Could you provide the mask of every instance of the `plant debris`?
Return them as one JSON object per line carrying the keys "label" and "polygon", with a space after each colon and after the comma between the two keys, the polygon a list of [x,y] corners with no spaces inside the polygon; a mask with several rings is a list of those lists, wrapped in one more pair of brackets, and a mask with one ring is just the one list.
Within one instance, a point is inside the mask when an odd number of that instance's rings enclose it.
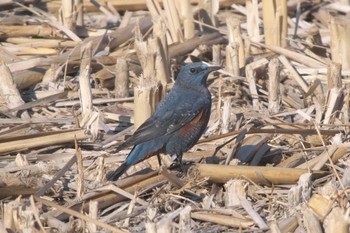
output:
{"label": "plant debris", "polygon": [[[350,203],[349,102],[350,51],[348,17],[349,7],[338,1],[294,1],[182,0],[108,1],[103,5],[95,1],[24,0],[2,2],[0,13],[0,232],[273,232],[349,232]],[[115,148],[152,114],[156,106],[171,87],[182,64],[199,61],[223,68],[209,76],[208,84],[213,100],[211,116],[207,130],[198,143],[183,156],[186,172],[182,172],[169,155],[160,155],[162,163],[161,167],[156,157],[152,157],[132,167],[116,182],[107,181],[106,175],[117,168],[127,156],[131,148],[116,153]]]}

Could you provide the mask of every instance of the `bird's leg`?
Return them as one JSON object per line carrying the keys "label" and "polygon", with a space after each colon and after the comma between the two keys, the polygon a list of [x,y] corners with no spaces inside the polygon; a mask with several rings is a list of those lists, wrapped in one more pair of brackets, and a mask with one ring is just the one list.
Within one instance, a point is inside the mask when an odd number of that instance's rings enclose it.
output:
{"label": "bird's leg", "polygon": [[160,168],[162,164],[161,163],[161,158],[159,153],[158,152],[157,156],[159,167]]}
{"label": "bird's leg", "polygon": [[177,156],[178,160],[182,173],[186,172],[185,171],[185,168],[182,162],[182,158],[183,154],[182,153]]}

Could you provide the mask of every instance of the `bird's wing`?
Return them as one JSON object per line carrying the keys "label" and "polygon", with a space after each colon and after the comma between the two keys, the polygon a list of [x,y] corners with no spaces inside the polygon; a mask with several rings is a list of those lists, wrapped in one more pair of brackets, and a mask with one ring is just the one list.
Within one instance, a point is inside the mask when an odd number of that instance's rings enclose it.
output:
{"label": "bird's wing", "polygon": [[182,102],[179,102],[179,99],[175,98],[171,99],[167,98],[169,100],[164,103],[156,110],[155,114],[151,117],[138,128],[133,135],[117,148],[117,151],[133,145],[136,145],[159,137],[164,135],[168,135],[176,131],[193,120],[198,114],[201,114],[204,109],[204,101],[200,98],[195,101],[191,100],[185,100],[181,99]]}

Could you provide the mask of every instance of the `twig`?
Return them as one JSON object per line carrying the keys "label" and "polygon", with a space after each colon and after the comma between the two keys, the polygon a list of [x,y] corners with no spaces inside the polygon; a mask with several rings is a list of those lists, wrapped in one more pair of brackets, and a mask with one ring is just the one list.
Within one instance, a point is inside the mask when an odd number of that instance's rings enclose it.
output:
{"label": "twig", "polygon": [[[247,133],[248,134],[255,134],[259,133],[270,134],[300,134],[313,135],[317,135],[318,131],[315,129],[283,129],[279,128],[271,129],[264,129],[250,128]],[[210,137],[199,141],[198,144],[212,141],[239,134],[242,130],[237,130],[224,134]],[[341,132],[344,130],[330,130],[332,129],[326,130],[322,130],[320,129],[319,131],[321,135],[326,135],[331,136]]]}
{"label": "twig", "polygon": [[90,222],[95,224],[96,225],[113,232],[120,233],[125,233],[125,231],[123,231],[108,224],[101,222],[86,215],[80,213],[71,209],[64,207],[55,203],[39,197],[35,196],[34,195],[35,200],[42,203],[43,204],[54,208],[73,216],[81,219],[87,222]]}
{"label": "twig", "polygon": [[46,184],[40,189],[36,192],[35,192],[34,196],[41,196],[50,188],[51,188],[54,183],[61,177],[65,174],[65,172],[69,170],[74,164],[77,160],[77,158],[75,154],[66,164],[58,173],[56,173],[54,177]]}

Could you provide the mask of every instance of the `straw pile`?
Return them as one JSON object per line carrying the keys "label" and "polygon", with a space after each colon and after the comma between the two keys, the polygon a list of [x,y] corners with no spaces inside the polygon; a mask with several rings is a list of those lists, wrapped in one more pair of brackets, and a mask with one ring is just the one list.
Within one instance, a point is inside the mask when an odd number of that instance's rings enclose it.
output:
{"label": "straw pile", "polygon": [[[104,6],[95,1],[37,0],[10,1],[0,2],[0,209],[0,232],[277,232],[349,232],[350,194],[349,120],[350,32],[347,15],[350,9],[344,2],[249,0],[245,1],[213,0],[168,0],[108,1]],[[120,165],[131,149],[115,153],[115,148],[145,120],[151,115],[160,100],[171,87],[181,64],[202,61],[224,67],[209,77],[209,86],[213,99],[212,114],[207,131],[197,145],[184,155],[187,172],[182,174],[168,155],[161,155],[163,165],[159,167],[157,158],[153,157],[131,168],[118,182],[106,181],[106,175]]]}

